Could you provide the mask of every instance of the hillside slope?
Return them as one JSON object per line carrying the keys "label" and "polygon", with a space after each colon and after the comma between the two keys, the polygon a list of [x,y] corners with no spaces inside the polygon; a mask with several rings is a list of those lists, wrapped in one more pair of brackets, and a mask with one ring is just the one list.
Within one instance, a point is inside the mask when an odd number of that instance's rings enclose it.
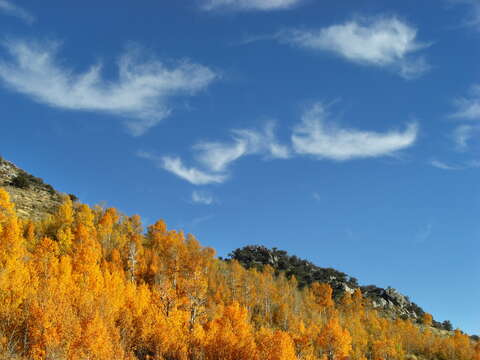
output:
{"label": "hillside slope", "polygon": [[[425,314],[419,322],[408,318],[390,316],[363,294],[355,280],[334,269],[324,269],[280,251],[254,247],[253,251],[268,259],[267,266],[247,252],[240,252],[258,266],[249,267],[232,258],[225,261],[216,258],[214,249],[203,247],[193,236],[169,229],[161,219],[144,230],[139,216],[125,216],[113,208],[89,207],[66,196],[51,216],[38,216],[44,220],[37,222],[20,221],[8,193],[0,187],[0,359],[19,360],[35,359],[158,360],[459,360],[480,360],[480,342],[457,330],[450,332],[434,330],[431,315]],[[32,192],[31,184],[24,184],[19,180],[12,183],[19,191]],[[286,274],[301,275],[299,269],[309,269],[300,277],[302,284]],[[341,292],[334,291],[332,285],[346,283]]]}
{"label": "hillside slope", "polygon": [[49,214],[53,214],[62,202],[60,193],[53,189],[53,187],[43,182],[43,180],[32,175],[8,161],[0,157],[0,186],[6,189],[9,193],[13,201],[16,205],[16,211],[21,218],[26,218],[36,220],[40,220]]}
{"label": "hillside slope", "polygon": [[[247,269],[253,268],[262,269],[266,264],[272,267],[278,272],[284,272],[287,277],[295,276],[301,288],[316,282],[327,283],[332,287],[334,299],[339,300],[346,291],[352,293],[356,288],[360,288],[363,294],[372,301],[372,305],[385,315],[393,319],[397,318],[410,319],[419,323],[426,311],[412,302],[409,298],[392,288],[385,289],[372,285],[360,287],[356,279],[336,269],[319,267],[310,262],[288,254],[284,251],[276,249],[269,249],[263,246],[248,246],[232,251],[229,259],[238,261]],[[4,187],[8,191],[15,206],[19,217],[37,221],[55,213],[62,202],[62,195],[50,185],[12,163],[0,157],[0,187]],[[433,324],[437,329],[452,330],[450,322],[446,320],[442,323],[433,320]]]}
{"label": "hillside slope", "polygon": [[[334,297],[337,301],[341,299],[345,292],[353,293],[355,289],[360,289],[364,295],[371,301],[373,307],[379,310],[383,315],[393,319],[399,318],[412,320],[416,322],[420,323],[425,313],[423,309],[409,299],[409,297],[404,295],[392,288],[385,289],[374,285],[362,286],[359,285],[357,279],[333,268],[322,268],[306,260],[290,255],[286,252],[275,248],[271,249],[258,245],[251,245],[233,251],[227,260],[235,260],[248,269],[252,268],[261,269],[267,265],[272,267],[277,272],[283,272],[287,277],[294,276],[298,282],[300,287],[308,286],[315,282],[328,283],[332,288]],[[451,331],[452,327],[450,321],[446,320],[441,323],[433,320],[432,324],[436,329]]]}

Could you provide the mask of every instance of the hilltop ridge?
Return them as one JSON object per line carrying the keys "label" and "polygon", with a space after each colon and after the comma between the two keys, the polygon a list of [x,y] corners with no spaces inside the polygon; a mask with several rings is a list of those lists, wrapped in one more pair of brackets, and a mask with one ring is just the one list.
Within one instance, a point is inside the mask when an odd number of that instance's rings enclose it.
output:
{"label": "hilltop ridge", "polygon": [[[282,272],[288,277],[295,276],[301,288],[308,286],[315,282],[327,283],[333,288],[333,298],[339,301],[345,292],[352,294],[355,289],[360,289],[363,295],[370,300],[373,307],[381,311],[383,315],[393,319],[399,318],[404,319],[409,319],[420,324],[426,312],[419,306],[411,301],[409,297],[402,294],[395,289],[390,287],[385,289],[374,285],[360,286],[357,279],[335,269],[320,267],[308,261],[289,254],[285,251],[274,248],[270,249],[260,245],[250,245],[235,250],[228,255],[227,261],[235,260],[248,269],[253,268],[260,270],[265,266],[271,266],[277,273]],[[438,322],[433,319],[432,326],[439,330],[452,331],[452,326],[449,320]]]}

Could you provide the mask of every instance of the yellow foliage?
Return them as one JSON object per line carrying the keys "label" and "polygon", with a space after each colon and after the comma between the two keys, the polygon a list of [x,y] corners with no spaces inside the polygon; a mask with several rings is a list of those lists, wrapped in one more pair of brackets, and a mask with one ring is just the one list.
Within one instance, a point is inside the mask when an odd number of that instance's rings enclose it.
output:
{"label": "yellow foliage", "polygon": [[[86,205],[74,204],[67,198],[54,216],[39,223],[19,221],[7,192],[0,188],[0,359],[102,359],[213,360],[340,360],[402,360],[419,354],[423,360],[480,360],[480,346],[458,330],[451,336],[437,336],[426,326],[423,330],[409,321],[399,320],[393,321],[383,318],[371,307],[358,289],[351,295],[346,293],[337,306],[334,301],[332,288],[326,284],[315,283],[309,288],[299,290],[295,278],[289,279],[268,267],[262,270],[246,270],[237,261],[226,262],[215,259],[213,250],[202,246],[193,236],[168,229],[164,221],[152,224],[144,234],[140,218],[123,216],[114,209],[91,208]],[[432,318],[426,313],[423,323],[430,326]]]}

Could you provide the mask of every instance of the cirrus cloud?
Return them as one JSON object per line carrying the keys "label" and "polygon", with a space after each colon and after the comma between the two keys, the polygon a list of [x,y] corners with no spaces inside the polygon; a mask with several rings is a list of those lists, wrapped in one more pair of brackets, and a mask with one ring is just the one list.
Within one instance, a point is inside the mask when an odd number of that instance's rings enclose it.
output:
{"label": "cirrus cloud", "polygon": [[210,194],[206,192],[195,190],[192,193],[192,202],[197,204],[208,205],[212,205],[215,201],[214,197]]}
{"label": "cirrus cloud", "polygon": [[58,56],[59,44],[54,42],[37,42],[17,40],[13,40],[2,43],[11,58],[0,58],[0,79],[9,89],[28,96],[37,102],[56,108],[71,110],[96,112],[112,114],[121,117],[132,135],[137,136],[141,135],[172,113],[172,107],[169,101],[172,97],[180,95],[192,95],[204,89],[218,76],[207,67],[187,61],[181,61],[169,67],[156,59],[141,61],[138,49],[129,49],[117,60],[118,76],[116,80],[107,80],[102,75],[102,66],[98,64],[90,66],[85,72],[77,73],[59,63]]}
{"label": "cirrus cloud", "polygon": [[156,166],[174,174],[179,177],[195,185],[203,185],[215,183],[223,183],[227,178],[227,176],[223,174],[217,174],[204,171],[194,167],[186,167],[180,157],[164,156],[158,156],[149,152],[139,151],[136,156],[152,161]]}
{"label": "cirrus cloud", "polygon": [[461,119],[470,120],[480,120],[480,85],[475,85],[471,88],[469,96],[461,97],[455,100],[455,104],[457,108],[456,112],[452,114],[452,117]]}
{"label": "cirrus cloud", "polygon": [[229,170],[232,163],[245,156],[250,155],[262,155],[266,158],[279,158],[284,159],[290,157],[290,151],[288,147],[279,143],[276,139],[274,133],[274,122],[268,122],[262,131],[252,129],[232,130],[232,137],[231,141],[224,142],[210,141],[202,141],[193,146],[194,156],[197,167],[188,167],[184,165],[182,159],[178,157],[164,156],[160,157],[146,152],[140,152],[136,154],[139,156],[154,161],[157,166],[195,185],[204,185],[225,182],[230,176]]}
{"label": "cirrus cloud", "polygon": [[232,135],[233,141],[227,142],[212,142],[208,141],[197,143],[194,147],[196,160],[210,170],[216,172],[222,172],[226,170],[230,164],[242,157],[247,155],[262,154],[266,157],[271,158],[283,159],[290,157],[290,151],[288,147],[279,143],[276,139],[274,132],[274,122],[268,122],[262,132],[250,129],[232,130]]}
{"label": "cirrus cloud", "polygon": [[423,57],[414,55],[420,50],[428,46],[428,44],[422,43],[417,40],[417,29],[411,26],[395,17],[382,17],[380,18],[363,18],[319,29],[308,30],[304,29],[287,30],[279,33],[277,37],[281,41],[306,49],[316,51],[326,51],[331,52],[351,62],[368,65],[393,69],[406,79],[410,79],[419,76],[428,70],[429,66]]}
{"label": "cirrus cloud", "polygon": [[328,114],[323,103],[317,103],[310,109],[304,113],[301,123],[295,127],[291,138],[294,150],[297,154],[306,155],[312,155],[321,159],[328,159],[342,161],[358,158],[366,158],[390,155],[398,151],[406,148],[414,144],[416,140],[418,131],[418,126],[414,123],[408,124],[404,131],[393,131],[382,133],[344,128],[340,128],[334,124],[328,122]]}
{"label": "cirrus cloud", "polygon": [[256,155],[269,159],[288,159],[297,156],[312,156],[317,159],[325,159],[339,161],[390,156],[413,145],[416,141],[418,133],[418,125],[414,123],[407,124],[404,131],[392,130],[384,133],[346,128],[342,128],[330,121],[325,106],[321,103],[317,103],[304,113],[300,122],[293,129],[290,145],[280,144],[274,134],[274,123],[268,123],[262,131],[250,129],[232,130],[232,141],[222,142],[214,142],[208,141],[200,142],[193,146],[195,167],[186,167],[180,157],[157,157],[147,153],[138,153],[141,157],[153,160],[158,166],[195,185],[205,185],[215,183],[222,183],[231,177],[230,167],[237,160],[248,155]]}
{"label": "cirrus cloud", "polygon": [[220,10],[247,11],[261,11],[284,10],[289,9],[299,4],[304,0],[203,0],[201,6],[202,9],[207,11]]}
{"label": "cirrus cloud", "polygon": [[16,17],[22,20],[28,24],[32,24],[35,20],[35,17],[26,10],[6,0],[0,0],[0,12],[4,13],[4,14]]}

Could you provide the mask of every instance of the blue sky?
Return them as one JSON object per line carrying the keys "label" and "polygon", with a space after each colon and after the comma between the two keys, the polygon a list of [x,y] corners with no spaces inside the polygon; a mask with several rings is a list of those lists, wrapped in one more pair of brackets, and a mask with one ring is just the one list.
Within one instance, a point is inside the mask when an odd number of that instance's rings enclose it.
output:
{"label": "blue sky", "polygon": [[216,0],[142,1],[77,2],[0,0],[0,154],[64,192],[77,194],[83,202],[117,207],[127,214],[139,213],[148,224],[162,217],[171,227],[193,233],[205,245],[214,247],[221,257],[246,244],[261,244],[286,250],[322,266],[332,266],[358,278],[362,284],[396,287],[441,321],[446,319],[470,333],[480,333],[479,201],[480,133],[480,3],[476,1],[405,0],[401,2],[372,0],[317,1],[313,0]]}

